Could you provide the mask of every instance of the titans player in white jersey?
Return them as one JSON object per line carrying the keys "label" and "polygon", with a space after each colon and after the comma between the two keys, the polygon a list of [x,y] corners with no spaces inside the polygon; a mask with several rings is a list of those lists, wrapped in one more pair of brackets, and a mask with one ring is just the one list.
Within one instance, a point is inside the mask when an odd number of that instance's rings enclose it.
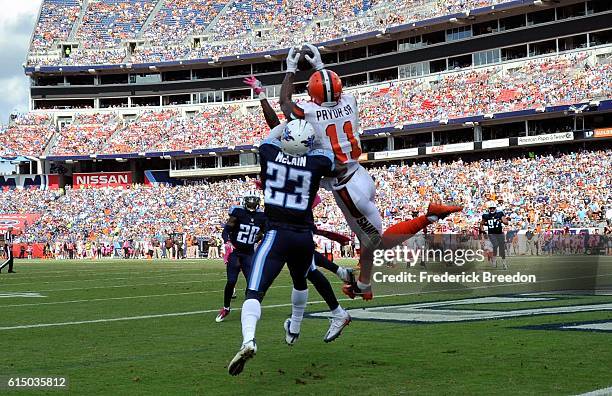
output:
{"label": "titans player in white jersey", "polygon": [[322,185],[333,192],[336,201],[343,213],[352,231],[358,236],[362,249],[360,260],[361,268],[358,281],[345,287],[343,291],[352,298],[359,294],[365,299],[372,299],[371,281],[374,250],[393,247],[432,223],[462,209],[458,206],[448,206],[430,203],[426,214],[415,219],[399,223],[382,232],[382,218],[374,201],[376,191],[374,182],[370,175],[358,162],[362,152],[359,136],[360,128],[358,109],[355,97],[342,91],[342,81],[336,73],[325,68],[317,48],[307,43],[306,46],[314,56],[305,55],[306,59],[315,69],[309,80],[307,88],[311,101],[296,103],[292,101],[293,85],[300,54],[297,49],[291,47],[287,59],[287,72],[281,88],[280,105],[287,119],[304,119],[312,125],[316,132],[314,147],[334,152],[338,177],[326,179]]}

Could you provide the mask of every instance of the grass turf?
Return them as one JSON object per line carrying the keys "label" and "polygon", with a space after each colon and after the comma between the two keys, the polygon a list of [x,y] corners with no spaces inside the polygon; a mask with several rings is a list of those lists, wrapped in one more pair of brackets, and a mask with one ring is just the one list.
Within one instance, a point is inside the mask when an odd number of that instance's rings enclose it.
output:
{"label": "grass turf", "polygon": [[[457,323],[417,324],[390,322],[354,321],[337,341],[327,345],[321,341],[329,323],[320,319],[304,319],[300,341],[293,348],[285,345],[282,323],[290,312],[290,281],[287,271],[281,274],[267,295],[257,331],[258,353],[240,377],[229,377],[226,366],[241,344],[240,310],[233,311],[224,323],[215,323],[214,319],[221,304],[225,280],[224,265],[217,261],[118,261],[17,261],[15,275],[0,274],[0,328],[0,376],[40,377],[61,376],[69,377],[71,394],[310,394],[573,394],[612,386],[612,333],[521,329],[533,325],[612,319],[612,312],[590,312]],[[464,293],[441,291],[432,293],[379,297],[370,302],[342,301],[344,307],[351,308],[464,298]],[[308,311],[324,311],[326,307],[312,287]],[[611,296],[583,297],[577,303],[612,302]],[[41,293],[42,298],[6,296],[17,292]],[[522,305],[491,304],[497,309],[516,309]],[[21,389],[19,393],[42,394],[59,392]],[[240,308],[243,296],[239,292],[233,308]],[[465,305],[459,309],[486,309],[491,307]],[[543,265],[552,265],[554,258],[541,258]],[[551,302],[537,306],[555,306],[563,302]],[[244,288],[244,279],[240,279],[238,289]],[[531,308],[534,303],[526,303],[522,308]]]}

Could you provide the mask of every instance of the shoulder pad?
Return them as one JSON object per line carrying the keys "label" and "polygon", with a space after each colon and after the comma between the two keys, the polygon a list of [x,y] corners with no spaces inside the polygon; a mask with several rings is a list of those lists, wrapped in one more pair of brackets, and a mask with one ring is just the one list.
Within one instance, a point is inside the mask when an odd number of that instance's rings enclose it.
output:
{"label": "shoulder pad", "polygon": [[272,138],[267,138],[263,140],[262,140],[260,144],[260,146],[264,145],[266,144],[275,146],[279,148],[281,147],[280,142],[278,139]]}
{"label": "shoulder pad", "polygon": [[322,149],[314,149],[309,151],[306,155],[309,156],[324,156],[331,160],[333,163],[335,158],[334,155],[331,151]]}
{"label": "shoulder pad", "polygon": [[239,210],[243,210],[245,208],[241,205],[235,205],[230,208],[229,213],[230,216],[234,216],[234,212]]}

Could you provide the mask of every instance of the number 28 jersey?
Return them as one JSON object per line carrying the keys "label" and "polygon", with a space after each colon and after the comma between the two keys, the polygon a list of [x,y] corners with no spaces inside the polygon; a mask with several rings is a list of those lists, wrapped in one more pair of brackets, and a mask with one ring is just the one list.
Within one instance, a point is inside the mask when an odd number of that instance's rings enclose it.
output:
{"label": "number 28 jersey", "polygon": [[250,254],[254,252],[254,246],[256,238],[259,232],[265,228],[266,220],[265,214],[260,210],[253,212],[246,209],[242,206],[234,206],[229,210],[229,215],[236,218],[237,222],[237,227],[229,234],[229,238],[236,252]]}
{"label": "number 28 jersey", "polygon": [[318,105],[313,102],[301,102],[295,105],[292,112],[295,118],[304,119],[312,125],[316,133],[315,148],[332,151],[337,162],[344,164],[357,163],[362,152],[359,136],[359,117],[357,105],[355,97],[349,94],[342,94],[336,106],[332,107],[326,107]]}
{"label": "number 28 jersey", "polygon": [[323,177],[329,177],[333,175],[335,164],[332,153],[324,150],[312,150],[304,156],[296,157],[282,153],[279,140],[270,138],[263,140],[259,147],[261,170],[260,176],[264,189],[265,214],[268,220],[267,229],[287,228],[301,230],[315,230],[312,209],[312,205]]}

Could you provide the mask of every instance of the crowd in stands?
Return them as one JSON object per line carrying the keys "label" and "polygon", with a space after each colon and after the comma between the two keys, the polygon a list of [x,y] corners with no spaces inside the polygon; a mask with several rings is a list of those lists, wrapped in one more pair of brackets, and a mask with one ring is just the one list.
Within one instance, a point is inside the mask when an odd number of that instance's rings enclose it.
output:
{"label": "crowd in stands", "polygon": [[53,154],[58,155],[91,154],[95,154],[98,148],[104,145],[121,124],[117,120],[117,115],[112,113],[98,114],[89,115],[85,114],[78,114],[72,124],[62,128],[57,140],[53,148]]}
{"label": "crowd in stands", "polygon": [[54,42],[67,40],[77,19],[81,9],[82,0],[44,0],[41,6],[40,17],[33,33],[30,51],[34,53],[41,53],[49,49]]}
{"label": "crowd in stands", "polygon": [[0,155],[5,157],[26,156],[38,156],[42,153],[55,131],[55,126],[53,123],[53,117],[49,115],[36,113],[20,114],[13,118],[5,129],[0,129],[0,143],[1,141]]}
{"label": "crowd in stands", "polygon": [[[612,98],[612,63],[593,64],[586,51],[577,53],[532,60],[515,67],[496,66],[466,71],[455,71],[425,78],[408,79],[348,90],[356,95],[360,113],[361,125],[363,130],[470,116],[538,108],[545,106],[574,104],[594,99]],[[202,105],[196,114],[183,114],[179,109],[147,110],[133,121],[122,121],[119,115],[106,115],[98,122],[76,121],[75,125],[61,130],[60,137],[50,150],[52,154],[129,153],[223,147],[258,143],[267,133],[268,129],[258,104],[227,103]],[[20,146],[13,139],[20,141],[38,141],[38,144],[23,146],[28,154],[40,154],[45,138],[49,138],[52,127],[44,125],[42,135],[35,126],[20,126],[14,134],[11,129],[0,137],[2,144],[0,154],[14,153]],[[39,118],[48,124],[46,117],[32,114],[25,118]],[[278,102],[271,100],[273,107],[279,110]]]}
{"label": "crowd in stands", "polygon": [[[504,159],[485,159],[471,162],[457,161],[446,163],[434,160],[410,165],[380,167],[369,169],[377,185],[377,205],[384,219],[384,227],[423,213],[431,200],[440,200],[464,205],[464,211],[428,228],[432,232],[462,232],[477,228],[488,200],[495,200],[511,221],[508,230],[525,230],[529,227],[539,232],[566,227],[602,227],[612,224],[612,170],[609,165],[612,158],[612,152],[607,150]],[[253,189],[253,180],[248,177],[186,186],[151,186],[135,185],[127,189],[72,189],[67,187],[65,191],[17,190],[0,192],[0,214],[37,213],[42,216],[18,239],[23,242],[80,243],[95,242],[98,246],[149,243],[154,239],[162,241],[172,233],[184,233],[189,237],[217,238],[231,206],[239,203],[245,191]],[[320,189],[322,203],[315,208],[315,219],[319,228],[330,229],[349,235],[348,227],[330,192]]]}
{"label": "crowd in stands", "polygon": [[[273,50],[304,42],[323,42],[338,38],[380,29],[510,1],[504,0],[312,0],[303,1],[283,0],[219,0],[164,0],[156,14],[150,15],[157,5],[157,0],[101,0],[89,2],[75,38],[81,43],[81,48],[71,53],[69,57],[35,57],[28,60],[30,65],[97,64],[115,64],[127,61],[134,63],[166,61],[181,59],[201,59]],[[35,48],[48,48],[57,40],[65,39],[78,15],[80,6],[75,0],[44,0],[41,15],[36,30],[42,32],[35,36]],[[135,53],[128,55],[122,40],[142,37],[147,44],[137,47]],[[194,46],[189,38],[194,35],[206,35],[210,38]],[[66,11],[66,20],[60,18],[62,7],[70,7]],[[150,16],[150,24],[143,26]]]}
{"label": "crowd in stands", "polygon": [[603,98],[612,96],[612,65],[608,64],[589,65],[586,61],[586,53],[573,54],[530,61],[517,68],[504,70],[500,67],[446,74],[437,79],[427,81],[420,79],[414,79],[391,83],[389,87],[380,88],[375,86],[369,90],[361,90],[358,94],[358,100],[363,127],[367,129],[387,125],[410,124],[427,121],[523,110],[555,105],[563,105],[583,102],[592,98]]}
{"label": "crowd in stands", "polygon": [[146,31],[144,32],[143,37],[153,41],[161,41],[167,44],[171,43],[180,45],[189,36],[196,33],[201,33],[226,5],[228,1],[208,0],[164,0],[162,7],[151,22]]}
{"label": "crowd in stands", "polygon": [[133,38],[139,33],[142,26],[157,2],[154,0],[124,0],[120,1],[110,0],[100,0],[98,1],[89,1],[87,9],[75,38],[81,43],[84,48],[108,48],[119,44],[123,40]]}

